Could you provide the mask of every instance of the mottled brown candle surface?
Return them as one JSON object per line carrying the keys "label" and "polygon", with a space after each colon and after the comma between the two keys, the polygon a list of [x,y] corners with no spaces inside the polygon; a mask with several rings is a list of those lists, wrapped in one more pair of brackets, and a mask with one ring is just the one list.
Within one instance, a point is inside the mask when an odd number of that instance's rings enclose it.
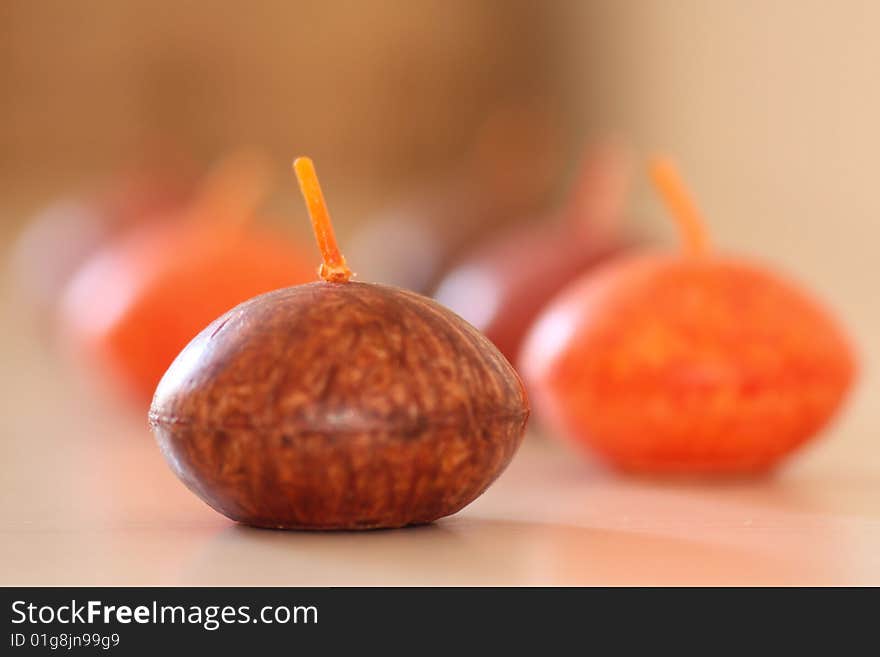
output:
{"label": "mottled brown candle surface", "polygon": [[149,420],[170,465],[187,486],[211,506],[234,520],[263,527],[326,529],[393,527],[429,522],[458,511],[482,493],[505,468],[521,441],[529,411],[523,386],[513,368],[484,336],[445,307],[413,293],[373,284],[317,282],[264,294],[233,309],[204,329],[178,357],[157,388]]}

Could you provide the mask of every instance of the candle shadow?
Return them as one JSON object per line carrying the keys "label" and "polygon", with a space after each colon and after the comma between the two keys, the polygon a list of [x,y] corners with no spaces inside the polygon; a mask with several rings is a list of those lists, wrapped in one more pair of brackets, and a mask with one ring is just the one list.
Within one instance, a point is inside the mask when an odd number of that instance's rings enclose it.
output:
{"label": "candle shadow", "polygon": [[181,585],[383,586],[388,585],[661,585],[821,583],[817,576],[811,576],[809,565],[794,559],[780,559],[757,550],[655,534],[555,524],[461,517],[419,527],[365,532],[279,532],[232,525],[216,534],[181,572]]}

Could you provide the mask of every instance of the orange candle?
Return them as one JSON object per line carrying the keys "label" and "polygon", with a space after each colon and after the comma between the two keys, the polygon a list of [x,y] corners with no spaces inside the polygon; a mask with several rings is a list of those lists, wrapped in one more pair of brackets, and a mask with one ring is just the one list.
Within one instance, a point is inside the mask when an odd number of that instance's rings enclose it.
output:
{"label": "orange candle", "polygon": [[652,178],[680,227],[684,249],[682,253],[643,253],[614,262],[595,275],[576,280],[549,306],[527,338],[522,367],[539,414],[556,432],[587,448],[613,466],[630,471],[698,473],[751,472],[769,469],[824,428],[840,407],[854,381],[856,365],[847,339],[836,321],[818,301],[786,279],[761,266],[711,251],[705,226],[672,164],[663,158],[652,163]]}
{"label": "orange candle", "polygon": [[142,400],[149,400],[161,376],[180,349],[212,319],[249,297],[286,285],[314,280],[315,273],[306,251],[283,234],[257,226],[255,208],[267,191],[268,182],[265,164],[248,154],[228,158],[208,178],[199,196],[179,220],[155,222],[131,232],[102,250],[74,278],[65,295],[62,320],[67,338],[77,350],[90,356],[91,362],[111,375],[113,382]]}

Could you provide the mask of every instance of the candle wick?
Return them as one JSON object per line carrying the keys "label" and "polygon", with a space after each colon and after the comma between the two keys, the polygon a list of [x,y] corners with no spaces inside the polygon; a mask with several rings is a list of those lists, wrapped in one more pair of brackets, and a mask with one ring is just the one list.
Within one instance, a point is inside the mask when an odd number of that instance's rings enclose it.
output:
{"label": "candle wick", "polygon": [[620,143],[610,141],[592,146],[584,156],[564,210],[580,236],[587,241],[610,239],[617,231],[622,217],[630,182],[630,164],[627,152]]}
{"label": "candle wick", "polygon": [[293,167],[310,216],[313,229],[323,260],[319,270],[320,277],[327,282],[333,282],[342,283],[350,280],[352,273],[338,247],[329,213],[321,190],[312,160],[307,157],[301,157],[294,160]]}
{"label": "candle wick", "polygon": [[655,188],[665,203],[672,217],[677,223],[686,252],[694,256],[705,255],[710,249],[709,237],[703,220],[700,213],[682,180],[676,167],[670,159],[657,157],[651,162],[649,171]]}
{"label": "candle wick", "polygon": [[270,184],[269,166],[263,157],[256,152],[242,151],[225,158],[210,171],[201,185],[198,197],[193,204],[191,214],[196,222],[209,221],[213,223],[219,219],[232,228],[241,228],[254,218],[256,208],[265,197]]}

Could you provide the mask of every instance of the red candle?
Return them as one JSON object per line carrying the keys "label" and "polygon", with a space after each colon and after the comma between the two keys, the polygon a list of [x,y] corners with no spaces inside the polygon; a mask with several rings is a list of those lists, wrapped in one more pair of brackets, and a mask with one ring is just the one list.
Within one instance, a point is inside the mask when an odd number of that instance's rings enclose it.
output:
{"label": "red candle", "polygon": [[511,362],[516,362],[524,336],[544,306],[572,279],[631,247],[632,241],[618,228],[629,180],[629,162],[619,147],[607,145],[589,149],[567,205],[555,216],[519,226],[484,242],[462,259],[441,281],[434,295],[437,300],[454,310],[488,336]]}
{"label": "red candle", "polygon": [[373,217],[361,223],[352,236],[348,253],[358,263],[359,271],[373,281],[393,285],[425,294],[432,292],[463,252],[490,236],[513,219],[535,214],[536,208],[543,207],[561,162],[562,141],[558,124],[549,108],[539,103],[504,107],[490,114],[478,131],[474,143],[461,155],[450,175],[432,175],[427,184],[410,190],[405,197],[381,210]]}

